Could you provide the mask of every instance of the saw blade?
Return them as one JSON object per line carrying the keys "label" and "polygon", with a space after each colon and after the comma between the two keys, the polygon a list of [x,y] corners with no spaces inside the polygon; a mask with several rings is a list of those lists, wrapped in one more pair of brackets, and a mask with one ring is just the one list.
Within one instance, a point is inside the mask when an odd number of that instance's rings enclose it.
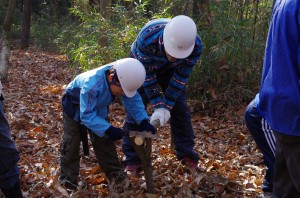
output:
{"label": "saw blade", "polygon": [[152,134],[151,132],[145,131],[140,132],[138,131],[129,131],[129,135],[130,137],[137,136],[142,136],[142,137],[154,139],[158,137],[157,134]]}

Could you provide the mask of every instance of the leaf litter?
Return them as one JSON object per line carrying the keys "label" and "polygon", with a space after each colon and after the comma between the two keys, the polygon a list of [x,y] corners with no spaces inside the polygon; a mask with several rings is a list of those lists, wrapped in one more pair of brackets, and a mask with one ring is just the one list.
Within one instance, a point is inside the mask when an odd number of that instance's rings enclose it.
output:
{"label": "leaf litter", "polygon": [[[77,192],[69,193],[58,183],[59,161],[59,153],[62,130],[62,119],[61,98],[65,87],[80,71],[70,67],[66,56],[34,49],[26,50],[11,50],[10,67],[8,81],[3,83],[4,87],[6,113],[10,124],[13,137],[21,154],[19,164],[21,175],[21,185],[24,196],[29,198],[46,197],[121,197],[110,184],[98,165],[90,143],[90,156],[84,156],[81,152],[80,171],[80,188]],[[233,198],[238,197],[256,197],[260,193],[265,171],[262,156],[248,132],[243,122],[243,117],[242,113],[245,106],[237,107],[220,108],[212,111],[208,109],[198,112],[193,112],[192,119],[195,132],[195,149],[200,155],[199,171],[193,175],[177,160],[170,142],[170,125],[160,128],[158,132],[159,138],[153,141],[152,158],[154,172],[153,175],[157,193],[154,197],[172,198],[207,197]],[[145,179],[142,173],[136,176],[130,176],[129,180],[132,185],[132,190],[127,196],[132,197],[147,197]],[[110,118],[113,125],[122,126],[125,116],[123,106],[118,101],[110,107]],[[116,142],[120,161],[124,156],[121,150],[121,142]],[[190,100],[189,105],[193,108],[194,103]]]}

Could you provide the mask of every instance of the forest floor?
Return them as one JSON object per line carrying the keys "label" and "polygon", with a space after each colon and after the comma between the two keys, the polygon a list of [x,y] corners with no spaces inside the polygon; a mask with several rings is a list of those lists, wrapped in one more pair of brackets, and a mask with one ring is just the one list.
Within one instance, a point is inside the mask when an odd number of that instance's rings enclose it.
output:
{"label": "forest floor", "polygon": [[[66,190],[58,184],[59,161],[59,152],[62,130],[62,118],[61,99],[64,88],[80,71],[69,67],[68,58],[64,55],[41,51],[34,49],[27,50],[11,50],[10,67],[8,81],[3,83],[5,95],[6,112],[11,126],[13,137],[21,154],[19,164],[21,175],[21,186],[25,198],[48,197],[119,197],[113,189],[109,189],[107,179],[97,164],[92,148],[89,156],[82,156],[80,164],[80,181],[85,184],[85,188],[81,189],[75,193],[68,194]],[[263,163],[262,156],[248,132],[243,121],[243,114],[245,106],[241,105],[240,107],[219,108],[212,111],[210,109],[194,112],[192,120],[195,133],[195,149],[200,155],[199,172],[191,175],[179,161],[170,149],[170,129],[168,125],[158,130],[159,139],[153,141],[152,160],[154,170],[153,174],[158,197],[168,198],[209,197],[233,198],[240,197],[257,197],[260,192],[265,170]],[[136,176],[129,176],[133,187],[130,197],[146,197],[145,180],[142,173]],[[114,125],[121,126],[124,120],[124,108],[116,102],[111,106],[110,117]],[[117,148],[120,159],[122,159],[121,143],[117,142]],[[189,102],[191,109],[198,109],[193,102]]]}

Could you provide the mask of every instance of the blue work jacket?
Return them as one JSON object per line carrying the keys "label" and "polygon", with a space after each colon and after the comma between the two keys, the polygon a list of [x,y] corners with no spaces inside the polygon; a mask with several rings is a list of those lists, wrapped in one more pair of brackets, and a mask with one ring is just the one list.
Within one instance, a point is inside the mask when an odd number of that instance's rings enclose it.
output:
{"label": "blue work jacket", "polygon": [[259,110],[264,118],[265,117],[272,129],[283,134],[294,136],[300,136],[300,0],[276,0],[274,7],[269,29],[265,54],[261,85],[259,99]]}

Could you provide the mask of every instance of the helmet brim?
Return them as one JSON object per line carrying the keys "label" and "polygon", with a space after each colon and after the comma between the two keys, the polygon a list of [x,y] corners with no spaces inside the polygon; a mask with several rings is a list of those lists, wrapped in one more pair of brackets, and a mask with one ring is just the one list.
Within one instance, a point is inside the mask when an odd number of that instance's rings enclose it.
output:
{"label": "helmet brim", "polygon": [[125,95],[129,98],[131,98],[135,96],[138,88],[140,88],[143,84],[145,80],[146,72],[144,67],[140,61],[136,59],[130,58],[126,58],[118,60],[115,64],[113,69],[115,69],[122,89]]}
{"label": "helmet brim", "polygon": [[123,91],[126,96],[126,97],[131,98],[135,95],[137,91],[135,90],[129,90],[122,86],[126,83],[124,81],[125,79],[121,76],[118,77],[118,78],[120,82],[121,87]]}
{"label": "helmet brim", "polygon": [[135,96],[137,91],[136,90],[134,91],[128,91],[124,89],[123,90],[123,91],[126,96],[126,97],[131,98]]}
{"label": "helmet brim", "polygon": [[[167,53],[173,57],[175,58],[182,59],[188,57],[193,52],[195,45],[195,41],[194,43],[192,46],[184,50],[180,49],[176,49],[176,46],[172,46],[171,42],[164,42],[164,46]],[[164,41],[170,37],[166,31],[164,31],[163,36]]]}
{"label": "helmet brim", "polygon": [[189,48],[185,50],[175,50],[173,46],[169,45],[167,44],[169,43],[164,43],[164,46],[167,53],[171,56],[178,59],[183,59],[188,57],[192,52],[194,48],[195,43],[194,45],[193,45]]}

